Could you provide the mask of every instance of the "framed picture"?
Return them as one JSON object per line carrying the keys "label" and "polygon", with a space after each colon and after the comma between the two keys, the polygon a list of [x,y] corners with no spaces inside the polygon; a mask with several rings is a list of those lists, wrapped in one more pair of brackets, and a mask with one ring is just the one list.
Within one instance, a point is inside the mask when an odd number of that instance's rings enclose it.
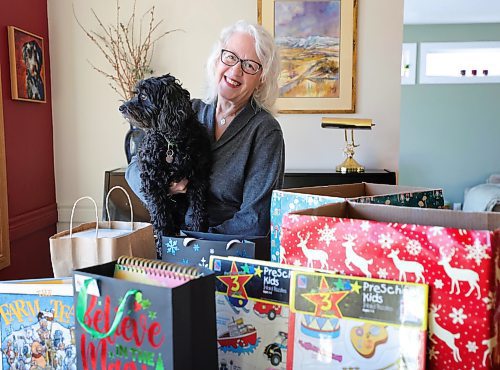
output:
{"label": "framed picture", "polygon": [[355,113],[356,70],[357,4],[357,0],[258,0],[258,20],[274,37],[281,54],[281,71],[279,81],[280,94],[276,104],[279,113]]}
{"label": "framed picture", "polygon": [[45,78],[45,62],[44,55],[43,38],[13,26],[8,26],[9,51],[10,63],[11,85],[11,91],[12,99],[43,103],[46,101]]}
{"label": "framed picture", "polygon": [[401,85],[410,85],[415,84],[416,78],[416,65],[417,43],[403,43],[402,48],[401,74]]}

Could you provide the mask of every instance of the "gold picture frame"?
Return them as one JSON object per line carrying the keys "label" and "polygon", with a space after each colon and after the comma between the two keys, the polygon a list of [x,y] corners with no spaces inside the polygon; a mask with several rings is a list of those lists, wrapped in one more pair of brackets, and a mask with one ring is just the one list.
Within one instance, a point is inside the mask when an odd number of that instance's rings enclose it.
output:
{"label": "gold picture frame", "polygon": [[34,34],[13,26],[8,26],[9,56],[10,61],[11,93],[12,99],[41,103],[46,103],[46,87],[45,64],[43,38]]}
{"label": "gold picture frame", "polygon": [[356,51],[357,29],[357,0],[304,0],[300,1],[280,0],[258,0],[258,22],[274,36],[281,53],[280,94],[275,105],[279,113],[354,113],[356,93]]}

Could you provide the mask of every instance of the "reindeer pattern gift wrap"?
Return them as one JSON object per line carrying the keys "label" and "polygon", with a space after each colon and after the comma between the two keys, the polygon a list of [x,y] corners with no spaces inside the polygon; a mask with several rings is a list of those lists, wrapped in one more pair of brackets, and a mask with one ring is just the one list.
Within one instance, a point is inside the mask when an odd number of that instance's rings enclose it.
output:
{"label": "reindeer pattern gift wrap", "polygon": [[411,207],[442,208],[444,204],[442,189],[434,189],[405,186],[367,183],[347,184],[298,188],[292,188],[273,191],[271,203],[271,261],[279,262],[283,249],[280,244],[282,220],[285,213],[319,206],[332,203],[342,202],[348,199],[356,202],[365,203],[386,204]]}
{"label": "reindeer pattern gift wrap", "polygon": [[500,317],[500,302],[496,299],[500,294],[499,248],[500,244],[500,213],[472,213],[445,210],[412,208],[343,202],[284,215],[282,243],[285,250],[288,263],[333,271],[342,274],[429,284],[429,337],[427,352],[427,368],[436,370],[449,369],[457,370],[500,369],[500,354],[498,348]]}

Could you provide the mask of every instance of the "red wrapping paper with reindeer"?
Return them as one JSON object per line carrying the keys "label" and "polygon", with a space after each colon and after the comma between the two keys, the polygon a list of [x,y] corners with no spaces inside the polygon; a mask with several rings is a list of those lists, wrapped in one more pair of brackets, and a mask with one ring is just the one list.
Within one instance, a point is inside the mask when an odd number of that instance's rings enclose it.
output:
{"label": "red wrapping paper with reindeer", "polygon": [[424,283],[429,284],[429,336],[427,352],[427,369],[450,369],[457,370],[500,369],[500,352],[497,344],[500,339],[500,296],[500,269],[499,265],[500,227],[500,213],[477,213],[432,209],[424,209],[368,204],[357,204],[349,201],[286,214],[283,221],[282,245],[285,252],[282,262],[333,271],[340,274]]}

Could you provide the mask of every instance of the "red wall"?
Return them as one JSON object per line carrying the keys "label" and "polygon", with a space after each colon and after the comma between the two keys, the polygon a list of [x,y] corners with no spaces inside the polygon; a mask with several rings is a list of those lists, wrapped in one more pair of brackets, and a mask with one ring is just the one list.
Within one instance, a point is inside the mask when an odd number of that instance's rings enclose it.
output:
{"label": "red wall", "polygon": [[[9,210],[9,230],[11,253],[11,265],[0,271],[0,280],[42,277],[52,276],[48,238],[56,232],[57,214],[55,195],[51,98],[49,42],[48,35],[47,0],[17,0],[2,4],[0,14],[0,63],[2,80],[3,106],[6,154],[8,200]],[[44,53],[46,84],[46,103],[35,103],[15,100],[11,100],[7,26],[11,25],[42,37],[44,41]]]}

